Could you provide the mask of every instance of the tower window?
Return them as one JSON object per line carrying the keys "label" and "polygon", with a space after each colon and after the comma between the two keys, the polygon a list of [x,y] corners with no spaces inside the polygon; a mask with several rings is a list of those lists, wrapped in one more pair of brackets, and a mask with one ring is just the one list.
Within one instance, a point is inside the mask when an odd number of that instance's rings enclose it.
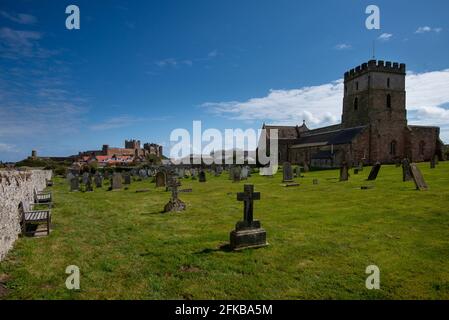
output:
{"label": "tower window", "polygon": [[387,96],[387,102],[386,102],[388,110],[389,109],[391,109],[391,96],[389,93]]}
{"label": "tower window", "polygon": [[387,81],[387,87],[390,88],[390,78],[388,78]]}
{"label": "tower window", "polygon": [[359,84],[360,83],[356,82],[356,89],[358,92],[359,88]]}
{"label": "tower window", "polygon": [[395,140],[391,142],[390,145],[390,155],[394,156],[396,155],[397,143]]}
{"label": "tower window", "polygon": [[354,101],[354,110],[357,111],[358,109],[358,98],[356,97]]}

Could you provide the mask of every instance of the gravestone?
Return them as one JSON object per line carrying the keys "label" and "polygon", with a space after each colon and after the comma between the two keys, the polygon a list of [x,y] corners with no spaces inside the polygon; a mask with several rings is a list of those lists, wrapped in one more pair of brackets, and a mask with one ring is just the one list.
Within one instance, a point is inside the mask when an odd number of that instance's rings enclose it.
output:
{"label": "gravestone", "polygon": [[249,168],[245,166],[245,167],[242,168],[241,173],[241,180],[247,180],[248,178],[249,172]]}
{"label": "gravestone", "polygon": [[417,166],[415,166],[417,165],[413,163],[411,164],[410,165],[410,169],[411,175],[415,183],[417,191],[418,190],[423,191],[428,190],[428,187],[421,172]]}
{"label": "gravestone", "polygon": [[362,172],[364,168],[364,166],[363,161],[360,161],[358,167],[359,172]]}
{"label": "gravestone", "polygon": [[70,183],[71,183],[71,180],[76,176],[74,175],[70,172],[69,172],[66,177],[67,182]]}
{"label": "gravestone", "polygon": [[381,166],[380,162],[377,162],[372,168],[368,178],[368,181],[372,181],[376,180],[381,167]]}
{"label": "gravestone", "polygon": [[293,174],[291,165],[289,162],[285,162],[283,165],[283,182],[293,182]]}
{"label": "gravestone", "polygon": [[313,179],[313,183],[314,185],[318,185],[319,183],[318,179]]}
{"label": "gravestone", "polygon": [[166,173],[163,171],[158,171],[156,175],[156,180],[155,180],[157,189],[158,188],[161,187],[165,187],[166,185]]}
{"label": "gravestone", "polygon": [[102,188],[103,184],[103,179],[100,174],[96,174],[94,178],[94,182],[96,186],[96,188]]}
{"label": "gravestone", "polygon": [[126,185],[130,185],[131,183],[131,175],[129,173],[125,173],[124,176],[124,184]]}
{"label": "gravestone", "polygon": [[83,172],[82,179],[82,183],[86,185],[90,176],[89,173],[85,172],[84,174]]}
{"label": "gravestone", "polygon": [[308,164],[305,162],[303,165],[304,172],[306,173],[310,171]]}
{"label": "gravestone", "polygon": [[345,162],[343,162],[341,167],[340,168],[340,176],[339,180],[342,181],[348,181],[349,179],[349,171],[348,164]]}
{"label": "gravestone", "polygon": [[430,167],[431,169],[435,169],[436,165],[436,158],[434,155],[431,159],[430,163]]}
{"label": "gravestone", "polygon": [[199,182],[203,183],[206,182],[206,174],[204,170],[201,170],[199,173]]}
{"label": "gravestone", "polygon": [[300,178],[301,176],[301,168],[300,166],[296,166],[295,169],[294,174],[295,172],[295,177]]}
{"label": "gravestone", "polygon": [[402,164],[403,178],[403,182],[409,181],[413,179],[412,178],[410,170],[410,164],[408,160],[409,159],[405,159],[407,158],[403,159]]}
{"label": "gravestone", "polygon": [[181,201],[178,197],[178,188],[181,184],[175,176],[173,176],[169,179],[168,184],[168,186],[172,192],[171,197],[171,198],[164,208],[164,213],[171,212],[176,212],[183,211],[187,208],[186,207],[185,203]]}
{"label": "gravestone", "polygon": [[139,173],[140,178],[145,179],[148,177],[147,172],[146,170],[142,169],[141,170],[140,168]]}
{"label": "gravestone", "polygon": [[239,182],[240,182],[241,178],[241,168],[240,166],[236,166],[231,169],[232,171],[232,175],[233,181],[234,183]]}
{"label": "gravestone", "polygon": [[75,177],[72,178],[70,182],[70,187],[71,185],[70,191],[73,192],[79,191],[79,178],[75,176]]}
{"label": "gravestone", "polygon": [[89,174],[89,176],[86,181],[85,187],[85,191],[88,192],[93,192],[92,178]]}
{"label": "gravestone", "polygon": [[116,172],[117,173],[114,173],[111,179],[111,190],[118,190],[122,188],[122,175],[120,173]]}
{"label": "gravestone", "polygon": [[260,222],[253,219],[254,200],[260,200],[260,192],[254,192],[254,185],[244,185],[244,193],[237,193],[237,201],[244,201],[244,208],[243,213],[244,219],[236,224],[236,228],[230,234],[230,246],[232,250],[239,250],[249,248],[253,248],[262,247],[267,245],[266,238],[266,231],[261,226]]}

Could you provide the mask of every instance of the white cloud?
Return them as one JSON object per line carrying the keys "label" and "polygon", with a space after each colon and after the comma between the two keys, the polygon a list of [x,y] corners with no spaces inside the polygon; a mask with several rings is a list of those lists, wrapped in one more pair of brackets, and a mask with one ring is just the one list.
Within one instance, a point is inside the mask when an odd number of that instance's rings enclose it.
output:
{"label": "white cloud", "polygon": [[442,30],[442,28],[438,27],[437,28],[433,28],[428,26],[422,26],[424,27],[420,27],[414,32],[417,34],[421,34],[431,32],[440,33]]}
{"label": "white cloud", "polygon": [[16,15],[17,14],[11,14],[7,12],[3,11],[0,11],[0,16],[1,16],[11,21],[21,24],[29,25],[31,24],[35,24],[37,21],[36,17],[32,16],[32,15],[20,13]]}
{"label": "white cloud", "polygon": [[385,33],[381,34],[378,38],[378,40],[385,41],[389,41],[393,36],[393,34],[388,33]]}
{"label": "white cloud", "polygon": [[[305,119],[309,127],[317,127],[339,123],[341,118],[343,91],[343,79],[322,85],[288,90],[271,90],[265,97],[253,98],[242,102],[236,101],[212,103],[214,102],[203,103],[203,107],[216,114],[237,120],[267,122],[275,124],[283,124],[294,125],[302,123]],[[420,125],[442,125],[442,137],[449,142],[449,125],[445,131],[445,127],[449,122],[449,69],[439,71],[420,73],[409,73],[406,79],[407,89],[407,108],[409,112],[409,123]]]}
{"label": "white cloud", "polygon": [[346,44],[342,43],[344,44],[339,44],[335,46],[335,49],[338,50],[347,50],[352,48],[352,46],[348,44]]}
{"label": "white cloud", "polygon": [[96,131],[101,131],[121,128],[128,127],[137,124],[145,122],[158,121],[163,121],[169,119],[166,117],[162,117],[158,118],[154,117],[150,118],[138,117],[127,115],[118,115],[120,116],[113,117],[105,120],[99,123],[91,125],[89,129]]}
{"label": "white cloud", "polygon": [[0,141],[0,151],[3,152],[16,152],[16,147],[12,145],[4,143],[1,143]]}

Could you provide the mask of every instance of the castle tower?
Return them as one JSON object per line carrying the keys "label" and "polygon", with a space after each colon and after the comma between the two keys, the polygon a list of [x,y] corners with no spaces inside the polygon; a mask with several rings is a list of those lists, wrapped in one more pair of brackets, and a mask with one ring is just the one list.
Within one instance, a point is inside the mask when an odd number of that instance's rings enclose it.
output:
{"label": "castle tower", "polygon": [[389,163],[406,156],[406,130],[407,126],[405,81],[406,65],[402,64],[372,60],[345,73],[344,78],[344,90],[342,124],[344,128],[363,126],[368,126],[370,133],[368,162],[373,163],[377,161]]}

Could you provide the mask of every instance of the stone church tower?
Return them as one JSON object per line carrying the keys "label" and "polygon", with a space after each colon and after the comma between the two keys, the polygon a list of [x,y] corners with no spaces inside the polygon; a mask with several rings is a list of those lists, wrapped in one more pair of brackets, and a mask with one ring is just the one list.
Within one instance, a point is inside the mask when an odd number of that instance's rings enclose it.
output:
{"label": "stone church tower", "polygon": [[406,65],[402,64],[372,60],[345,73],[344,82],[344,92],[342,122],[342,128],[349,128],[361,126],[368,126],[369,136],[366,160],[371,163],[377,161],[386,163],[409,156],[406,151],[409,143],[407,137],[406,91],[405,87]]}

